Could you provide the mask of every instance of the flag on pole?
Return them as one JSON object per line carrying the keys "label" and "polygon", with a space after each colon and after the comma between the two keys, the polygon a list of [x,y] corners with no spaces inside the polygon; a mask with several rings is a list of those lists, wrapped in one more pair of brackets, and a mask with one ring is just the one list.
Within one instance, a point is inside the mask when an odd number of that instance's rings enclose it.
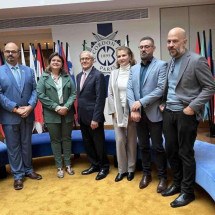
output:
{"label": "flag on pole", "polygon": [[25,58],[24,53],[24,43],[21,43],[21,61],[22,65],[26,66]]}
{"label": "flag on pole", "polygon": [[[44,122],[42,111],[42,105],[40,101],[38,100],[37,104],[34,110],[35,117],[34,128],[38,133],[42,133],[43,132],[43,128]],[[42,55],[42,51],[40,43],[38,43],[37,50],[37,76],[40,77],[44,71],[45,69],[45,67]]]}
{"label": "flag on pole", "polygon": [[[200,51],[201,49],[200,54],[200,55],[206,58],[207,60],[207,55],[206,51],[207,53],[206,46],[206,37],[205,32],[204,30],[201,38]],[[205,105],[204,111],[203,120],[208,120],[208,118],[210,119],[211,118],[207,116],[211,115],[210,114],[209,109],[209,103],[208,101]]]}
{"label": "flag on pole", "polygon": [[56,52],[60,55],[61,55],[60,51],[61,53],[60,46],[60,40],[57,40],[56,44],[55,42],[54,45],[55,43],[54,52]]}
{"label": "flag on pole", "polygon": [[125,42],[124,46],[129,47],[129,40],[128,35],[126,35]]}
{"label": "flag on pole", "polygon": [[75,85],[76,85],[75,77],[72,63],[70,54],[69,45],[70,44],[66,43],[66,54],[67,60],[68,70],[71,77]]}
{"label": "flag on pole", "polygon": [[30,68],[34,71],[35,80],[37,84],[37,73],[35,65],[35,58],[32,50],[32,46],[30,43],[29,48],[29,64]]}
{"label": "flag on pole", "polygon": [[200,37],[199,32],[197,32],[197,36],[196,43],[195,52],[198,54],[202,53],[201,52],[200,41]]}
{"label": "flag on pole", "polygon": [[[71,58],[70,53],[69,45],[70,44],[66,43],[66,55],[68,70],[71,78],[75,85],[76,87],[76,84],[74,72]],[[74,116],[74,122],[75,128],[78,123],[78,117],[77,102],[77,97],[74,103],[74,107],[75,111]]]}
{"label": "flag on pole", "polygon": [[[0,49],[0,66],[4,64],[3,55],[2,56],[2,52]],[[3,138],[5,138],[5,136],[4,132],[2,128],[2,126],[0,123],[0,133]]]}
{"label": "flag on pole", "polygon": [[4,60],[3,53],[0,48],[0,66],[3,65],[4,65]]}
{"label": "flag on pole", "polygon": [[61,42],[61,47],[60,45],[61,49],[60,47],[61,52],[60,50],[61,53],[60,54],[64,60],[64,69],[68,74],[68,69],[66,57],[63,46],[63,42]]}
{"label": "flag on pole", "polygon": [[41,47],[40,43],[38,43],[37,48],[37,68],[36,66],[37,70],[37,77],[40,77],[42,74],[45,68],[43,60]]}
{"label": "flag on pole", "polygon": [[[212,53],[213,55],[212,48],[212,32],[210,28],[209,30],[209,34],[208,49],[207,56],[208,64],[211,70],[211,72],[214,78],[214,70],[213,57]],[[215,122],[215,93],[211,98],[209,102],[210,107],[209,111],[210,109],[210,117],[209,124],[210,122],[212,127],[213,126]]]}

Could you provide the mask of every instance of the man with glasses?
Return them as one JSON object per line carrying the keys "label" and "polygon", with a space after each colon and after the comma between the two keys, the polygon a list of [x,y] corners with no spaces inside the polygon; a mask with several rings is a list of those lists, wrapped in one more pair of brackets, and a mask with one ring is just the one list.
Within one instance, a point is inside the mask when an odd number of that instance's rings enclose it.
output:
{"label": "man with glasses", "polygon": [[172,59],[169,61],[167,72],[167,77],[163,102],[165,103],[160,107],[163,112],[163,127],[167,156],[169,162],[173,173],[173,182],[166,190],[162,192],[162,196],[171,196],[176,194],[180,194],[174,201],[170,203],[171,207],[179,207],[187,205],[195,199],[194,190],[196,166],[193,147],[197,134],[197,129],[199,121],[202,118],[204,110],[204,105],[215,92],[215,87],[214,80],[210,71],[209,67],[205,58],[187,50],[186,45],[187,39],[185,30],[181,28],[177,27],[170,30],[167,37],[167,48]]}
{"label": "man with glasses", "polygon": [[90,168],[82,171],[82,175],[87,175],[92,173],[97,172],[96,180],[100,180],[106,177],[109,172],[109,162],[106,154],[105,147],[104,123],[105,119],[103,113],[105,104],[106,96],[105,82],[104,75],[93,66],[94,60],[93,54],[88,51],[83,51],[80,55],[80,61],[82,68],[82,72],[77,75],[77,88],[78,110],[78,118],[85,148],[88,157],[91,164]]}
{"label": "man with glasses", "polygon": [[166,72],[166,62],[156,59],[153,55],[155,49],[154,40],[150,37],[143,37],[140,41],[139,47],[141,60],[141,63],[134,66],[131,69],[127,90],[127,97],[130,109],[131,119],[136,122],[139,149],[142,161],[143,176],[139,184],[139,188],[142,189],[146,188],[152,180],[151,173],[151,151],[150,142],[152,143],[152,147],[155,153],[155,158],[158,174],[159,182],[157,188],[158,194],[167,188],[167,173],[166,168],[167,162],[165,153],[163,145],[162,130],[162,114],[159,109],[164,88],[164,83]]}
{"label": "man with glasses", "polygon": [[0,122],[3,126],[3,128],[5,135],[9,161],[10,165],[14,178],[14,189],[19,190],[23,188],[23,183],[24,177],[29,177],[29,178],[38,180],[42,179],[42,176],[33,171],[32,162],[32,150],[31,141],[33,124],[34,118],[34,114],[33,110],[36,104],[37,100],[36,89],[35,91],[36,85],[33,71],[29,67],[18,64],[19,55],[20,55],[18,47],[15,43],[11,42],[5,45],[4,51],[4,55],[6,62],[6,64],[0,67]]}

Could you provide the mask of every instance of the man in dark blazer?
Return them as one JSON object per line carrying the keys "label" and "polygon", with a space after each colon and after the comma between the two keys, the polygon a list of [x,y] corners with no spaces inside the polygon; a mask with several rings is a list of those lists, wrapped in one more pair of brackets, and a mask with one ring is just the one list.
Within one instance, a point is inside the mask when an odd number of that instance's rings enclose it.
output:
{"label": "man in dark blazer", "polygon": [[94,59],[92,53],[88,51],[83,51],[80,55],[80,61],[82,68],[82,72],[77,75],[77,88],[78,110],[78,118],[87,155],[91,164],[90,168],[82,171],[82,175],[87,175],[92,173],[97,172],[96,180],[100,180],[106,177],[109,172],[109,162],[106,154],[105,147],[104,123],[105,119],[103,114],[105,103],[106,95],[104,75],[99,71],[93,67]]}
{"label": "man in dark blazer", "polygon": [[172,185],[162,192],[162,196],[170,196],[180,192],[180,195],[171,203],[171,207],[178,207],[186,205],[195,199],[194,191],[195,175],[196,167],[193,147],[197,133],[198,124],[203,114],[205,104],[215,92],[215,86],[213,78],[206,60],[205,58],[198,55],[187,50],[185,47],[187,40],[185,30],[178,27],[170,30],[168,34],[167,43],[167,47],[172,58],[168,65],[167,72],[166,85],[164,95],[164,104],[160,107],[163,112],[163,127],[165,139],[167,156],[173,173],[173,181]]}
{"label": "man in dark blazer", "polygon": [[6,64],[0,67],[0,122],[3,126],[3,128],[5,135],[9,161],[14,178],[14,189],[19,190],[23,188],[23,180],[25,176],[34,179],[38,180],[42,178],[41,176],[33,171],[32,162],[32,149],[31,142],[32,132],[34,117],[33,108],[35,107],[37,100],[36,89],[36,85],[33,71],[29,67],[23,66],[18,64],[19,55],[19,51],[18,46],[14,43],[10,42],[5,45],[4,51],[4,55],[6,62]]}

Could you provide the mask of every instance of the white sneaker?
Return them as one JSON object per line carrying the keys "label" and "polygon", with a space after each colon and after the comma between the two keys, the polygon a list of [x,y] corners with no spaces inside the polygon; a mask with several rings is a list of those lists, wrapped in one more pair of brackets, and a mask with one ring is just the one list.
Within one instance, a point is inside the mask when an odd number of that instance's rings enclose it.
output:
{"label": "white sneaker", "polygon": [[70,175],[74,175],[75,173],[73,169],[72,170],[71,166],[66,166],[66,172]]}
{"label": "white sneaker", "polygon": [[57,177],[59,178],[63,178],[64,177],[64,173],[62,168],[58,168],[57,171]]}

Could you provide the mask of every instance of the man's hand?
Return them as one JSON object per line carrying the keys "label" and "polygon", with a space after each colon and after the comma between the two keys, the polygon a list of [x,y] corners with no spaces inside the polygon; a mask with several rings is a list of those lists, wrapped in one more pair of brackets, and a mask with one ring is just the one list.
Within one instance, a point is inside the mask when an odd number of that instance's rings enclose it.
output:
{"label": "man's hand", "polygon": [[56,112],[59,114],[63,116],[67,115],[68,111],[68,108],[63,106],[64,107],[62,107]]}
{"label": "man's hand", "polygon": [[131,117],[132,121],[137,122],[139,122],[141,118],[140,112],[138,111],[132,111],[131,113]]}
{"label": "man's hand", "polygon": [[135,101],[132,106],[131,111],[135,111],[134,112],[139,110],[139,108],[143,105],[139,102],[141,101]]}
{"label": "man's hand", "polygon": [[159,105],[159,108],[161,112],[163,112],[165,107],[164,105]]}
{"label": "man's hand", "polygon": [[92,120],[91,123],[91,124],[90,126],[93,131],[95,129],[98,128],[98,122],[96,122]]}
{"label": "man's hand", "polygon": [[22,119],[23,118],[29,117],[28,116],[31,112],[33,109],[30,105],[28,106],[22,106],[17,109],[16,114],[17,112],[20,116],[21,114]]}
{"label": "man's hand", "polygon": [[188,106],[187,107],[183,109],[183,113],[186,115],[194,115],[195,113],[193,109]]}

